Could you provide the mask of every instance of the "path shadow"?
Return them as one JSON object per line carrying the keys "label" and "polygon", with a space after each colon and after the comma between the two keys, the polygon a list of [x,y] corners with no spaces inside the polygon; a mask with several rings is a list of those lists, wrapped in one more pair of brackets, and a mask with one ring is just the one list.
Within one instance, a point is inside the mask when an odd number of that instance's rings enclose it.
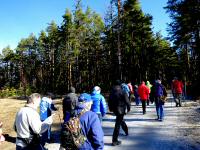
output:
{"label": "path shadow", "polygon": [[104,145],[108,146],[112,146],[112,143],[109,143],[105,142]]}
{"label": "path shadow", "polygon": [[16,141],[16,137],[13,137],[8,134],[4,134],[5,140],[6,141],[11,143],[15,143]]}

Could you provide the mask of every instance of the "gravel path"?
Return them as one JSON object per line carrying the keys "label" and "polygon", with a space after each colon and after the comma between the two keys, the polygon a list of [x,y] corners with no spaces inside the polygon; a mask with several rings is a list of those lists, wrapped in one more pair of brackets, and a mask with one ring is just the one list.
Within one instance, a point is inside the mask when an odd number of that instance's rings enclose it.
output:
{"label": "gravel path", "polygon": [[[175,104],[171,102],[171,95],[168,96],[168,101],[165,105],[165,118],[163,122],[158,122],[160,121],[155,120],[156,116],[155,106],[151,103],[150,106],[147,106],[147,114],[143,115],[141,106],[136,106],[133,102],[131,110],[125,117],[126,122],[129,128],[129,136],[125,136],[122,130],[120,130],[120,135],[118,139],[122,141],[122,145],[118,146],[111,146],[112,139],[112,135],[114,127],[115,121],[115,117],[111,114],[107,114],[103,121],[104,139],[105,145],[104,149],[107,150],[134,150],[132,149],[139,150],[200,150],[200,143],[199,139],[200,135],[200,113],[199,111],[200,107],[195,102],[187,101],[183,102],[183,107],[175,107]],[[59,150],[59,141],[56,141],[56,143],[52,143],[46,146],[50,150]]]}

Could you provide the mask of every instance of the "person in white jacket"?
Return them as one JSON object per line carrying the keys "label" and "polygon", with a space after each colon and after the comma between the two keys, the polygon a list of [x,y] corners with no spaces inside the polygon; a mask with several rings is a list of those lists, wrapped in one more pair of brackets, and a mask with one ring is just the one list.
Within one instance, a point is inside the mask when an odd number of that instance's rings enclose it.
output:
{"label": "person in white jacket", "polygon": [[40,104],[41,98],[40,94],[36,93],[34,93],[30,95],[24,108],[23,106],[16,115],[14,126],[16,133],[17,131],[16,146],[16,150],[44,150],[44,148],[41,144],[39,139],[39,135],[47,130],[53,122],[52,115],[42,122],[40,119],[40,116],[38,112],[37,113],[37,108],[38,108]]}

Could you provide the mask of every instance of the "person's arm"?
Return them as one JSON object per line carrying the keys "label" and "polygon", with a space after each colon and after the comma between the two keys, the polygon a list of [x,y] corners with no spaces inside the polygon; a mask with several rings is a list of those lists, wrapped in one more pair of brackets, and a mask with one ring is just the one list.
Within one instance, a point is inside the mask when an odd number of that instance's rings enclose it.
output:
{"label": "person's arm", "polygon": [[127,94],[125,93],[124,92],[124,97],[127,108],[127,112],[131,111],[130,110],[131,105]]}
{"label": "person's arm", "polygon": [[93,119],[91,121],[90,130],[89,132],[90,136],[89,134],[90,138],[89,139],[93,148],[96,150],[103,150],[104,148],[104,143],[103,139],[104,135],[101,124],[97,115],[95,115],[97,114],[93,115]]}
{"label": "person's arm", "polygon": [[54,111],[57,111],[59,109],[57,108],[56,108],[53,102],[50,104],[50,109]]}
{"label": "person's arm", "polygon": [[106,113],[107,111],[107,105],[104,97],[102,95],[101,97],[100,106],[100,110],[103,117]]}
{"label": "person's arm", "polygon": [[31,111],[31,112],[27,114],[27,118],[29,125],[29,126],[35,134],[39,134],[41,130],[42,122],[41,122],[39,114],[35,111]]}

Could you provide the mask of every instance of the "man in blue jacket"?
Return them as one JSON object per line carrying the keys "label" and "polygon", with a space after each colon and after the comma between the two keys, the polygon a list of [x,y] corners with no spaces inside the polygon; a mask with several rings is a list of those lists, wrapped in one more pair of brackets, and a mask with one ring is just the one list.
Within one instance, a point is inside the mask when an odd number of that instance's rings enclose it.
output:
{"label": "man in blue jacket", "polygon": [[101,123],[102,121],[102,117],[104,117],[107,111],[107,106],[104,96],[100,94],[101,90],[102,89],[98,86],[95,86],[93,89],[93,91],[91,95],[91,99],[93,100],[93,104],[92,105],[91,110],[97,114],[100,120]]}
{"label": "man in blue jacket", "polygon": [[[99,120],[97,114],[91,111],[90,111],[92,103],[93,102],[91,98],[90,94],[84,93],[79,96],[78,101],[79,101],[78,104],[75,109],[76,115],[81,114],[79,113],[84,112],[80,117],[80,122],[82,131],[85,137],[87,138],[83,145],[82,144],[80,148],[79,146],[79,150],[102,150],[104,149],[104,145],[103,138],[104,134]],[[72,116],[67,116],[65,117],[69,119],[65,119],[65,121],[68,121]],[[64,149],[62,147],[62,145],[60,149]]]}

